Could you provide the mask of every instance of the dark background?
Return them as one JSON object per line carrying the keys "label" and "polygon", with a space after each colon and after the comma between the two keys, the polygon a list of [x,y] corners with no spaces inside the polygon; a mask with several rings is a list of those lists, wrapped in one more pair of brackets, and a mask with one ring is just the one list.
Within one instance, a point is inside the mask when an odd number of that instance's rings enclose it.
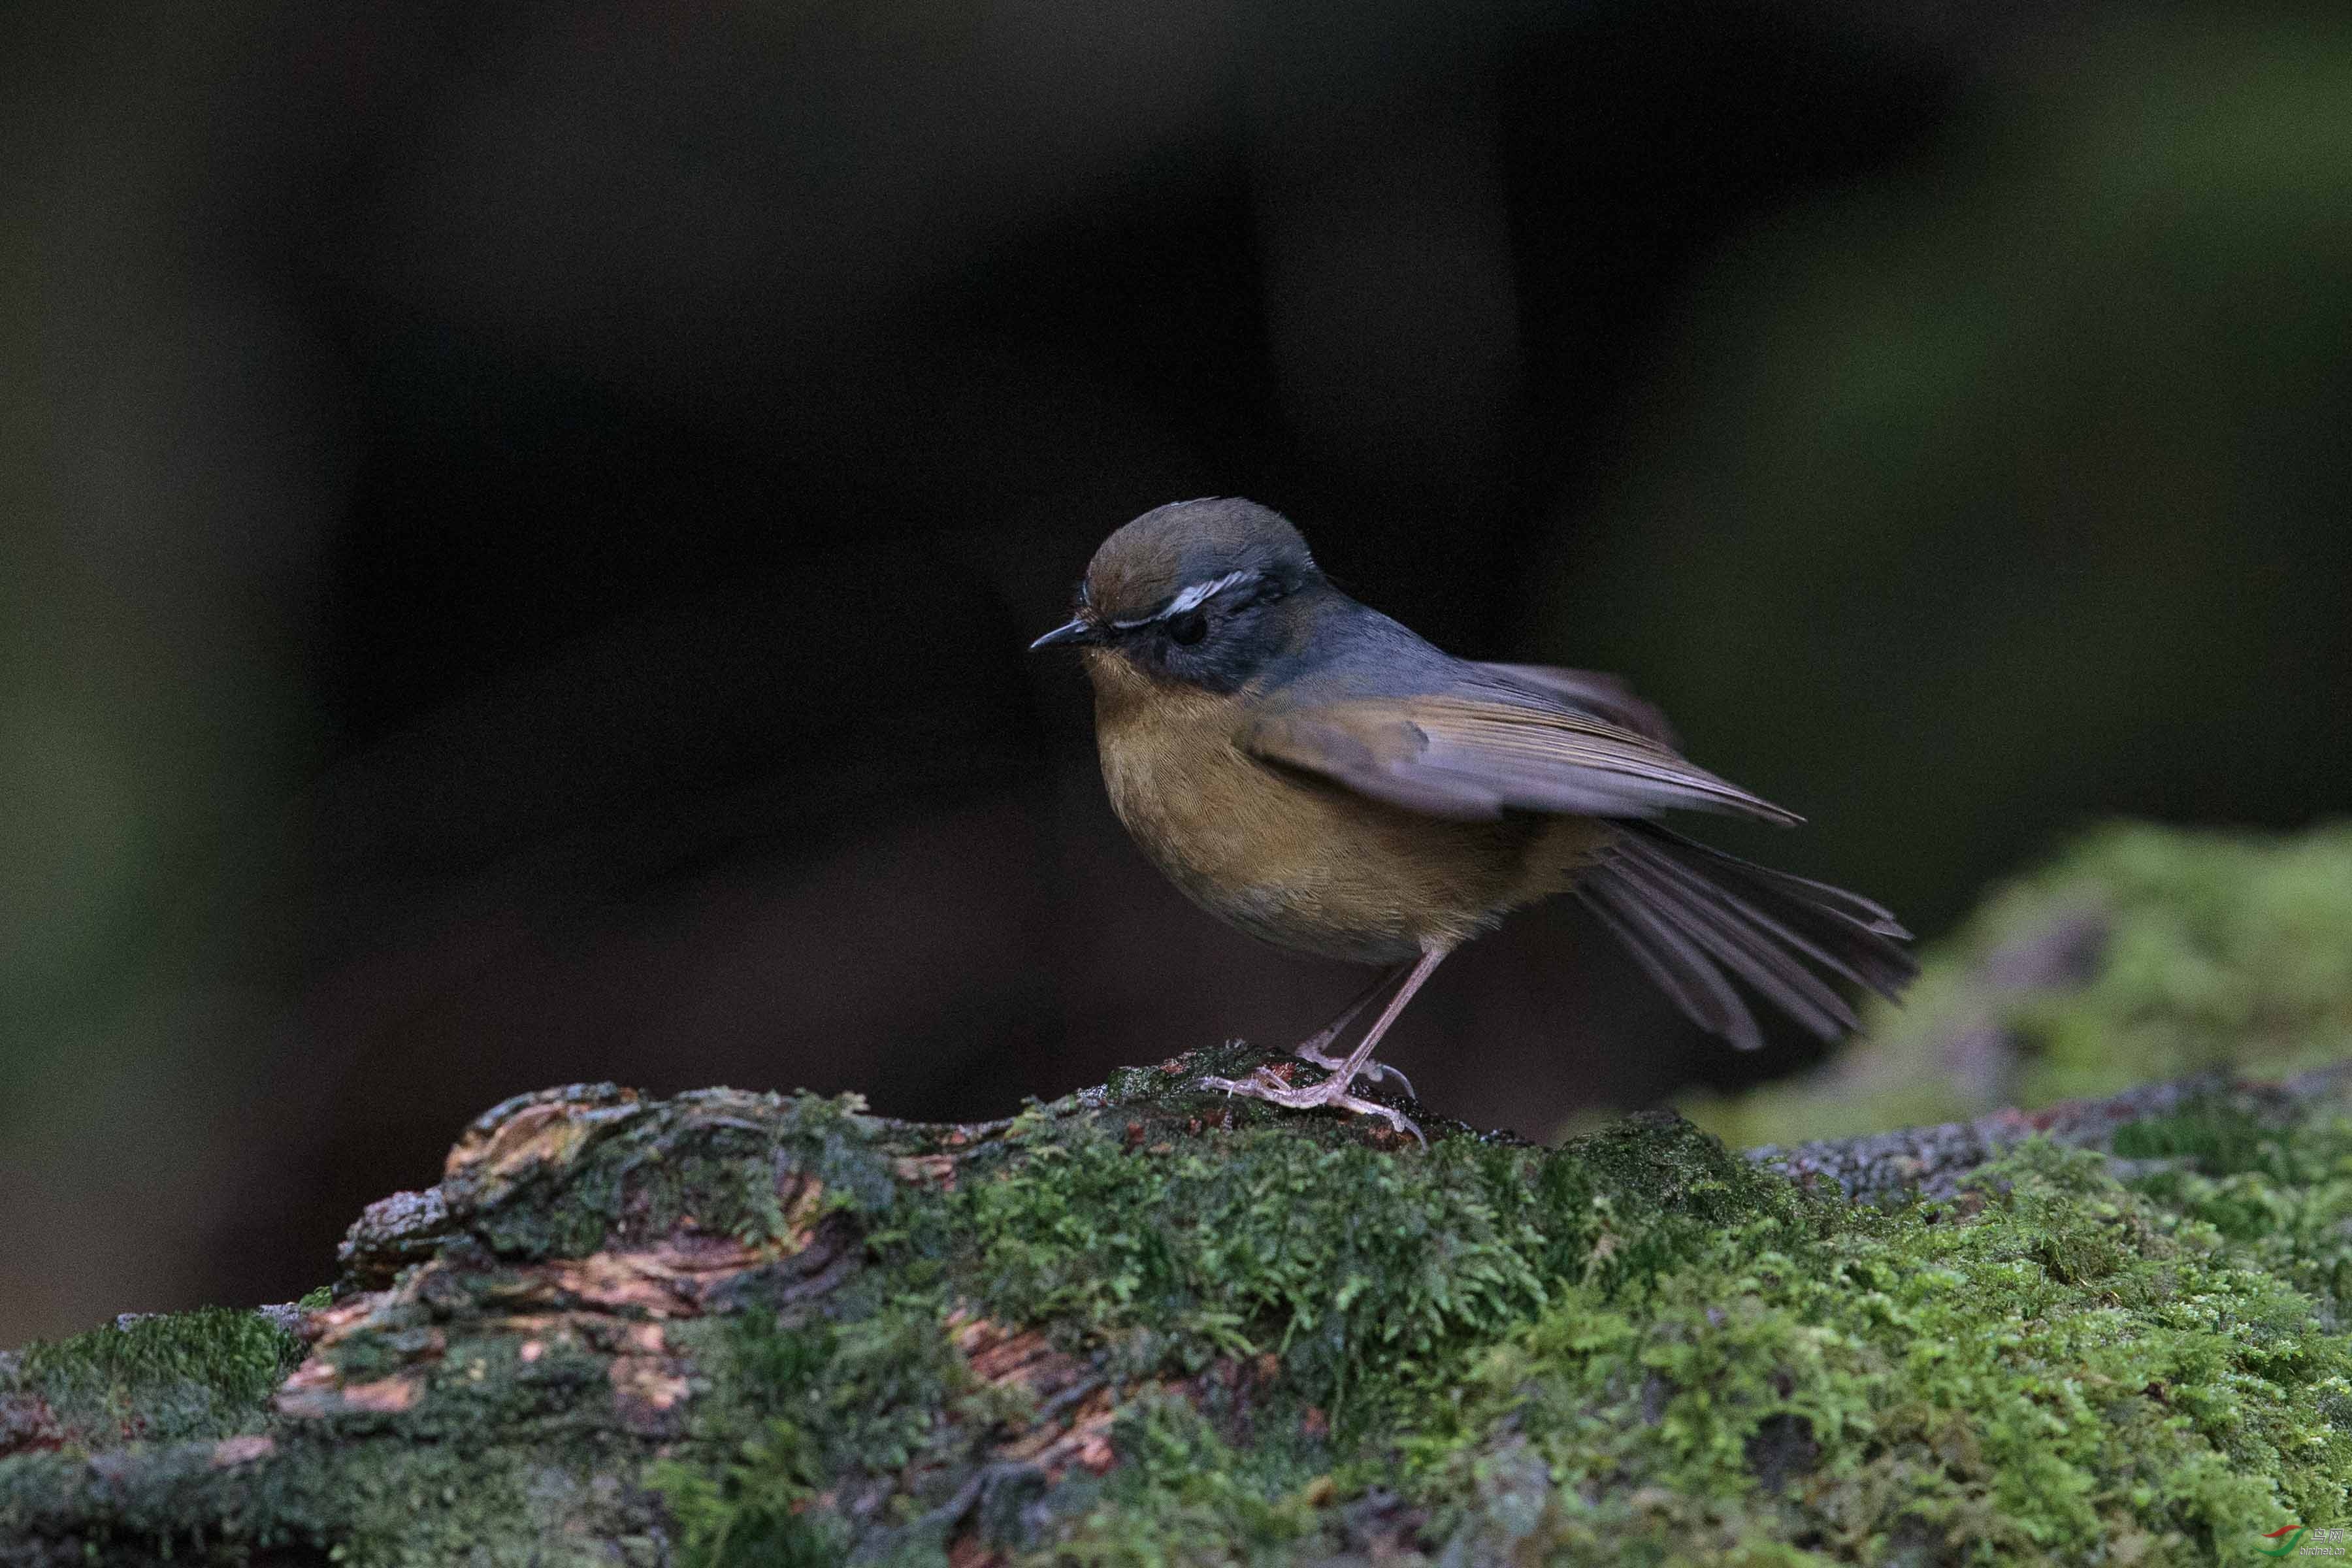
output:
{"label": "dark background", "polygon": [[[499,5],[226,0],[213,5],[17,5],[0,35],[0,1344],[128,1310],[286,1298],[331,1276],[332,1241],[365,1200],[430,1181],[457,1125],[508,1093],[573,1079],[855,1090],[905,1116],[991,1116],[1223,1034],[1304,1035],[1359,978],[1258,948],[1192,911],[1123,840],[1095,777],[1083,681],[1068,660],[1024,658],[1104,532],[1167,499],[1241,492],[1290,513],[1340,583],[1459,652],[1624,669],[1675,714],[1697,758],[1812,817],[1801,832],[1714,837],[1885,898],[1932,937],[1997,877],[2096,816],[2296,826],[2351,801],[2352,17],[2329,10],[1877,3],[1263,5],[1001,0]],[[1741,1061],[1692,1034],[1568,910],[1541,911],[1449,964],[1385,1052],[1444,1110],[1544,1135],[1573,1112],[1801,1067],[1800,1040]]]}

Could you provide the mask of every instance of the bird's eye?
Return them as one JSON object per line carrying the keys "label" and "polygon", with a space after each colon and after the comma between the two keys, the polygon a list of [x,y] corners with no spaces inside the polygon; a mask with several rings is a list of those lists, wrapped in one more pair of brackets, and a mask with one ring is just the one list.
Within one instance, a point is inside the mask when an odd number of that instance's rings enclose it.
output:
{"label": "bird's eye", "polygon": [[1203,612],[1196,609],[1184,612],[1169,618],[1165,624],[1169,637],[1176,644],[1189,647],[1199,643],[1207,632],[1207,617]]}

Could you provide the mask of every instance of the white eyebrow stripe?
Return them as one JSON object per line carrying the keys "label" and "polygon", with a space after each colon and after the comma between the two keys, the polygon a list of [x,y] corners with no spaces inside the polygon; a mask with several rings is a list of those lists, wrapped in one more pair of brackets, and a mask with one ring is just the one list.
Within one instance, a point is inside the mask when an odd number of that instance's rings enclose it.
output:
{"label": "white eyebrow stripe", "polygon": [[1135,628],[1192,610],[1223,590],[1255,577],[1258,574],[1245,570],[1236,570],[1217,578],[1190,584],[1176,595],[1162,609],[1152,616],[1138,619],[1111,622],[1114,628],[1123,630]]}

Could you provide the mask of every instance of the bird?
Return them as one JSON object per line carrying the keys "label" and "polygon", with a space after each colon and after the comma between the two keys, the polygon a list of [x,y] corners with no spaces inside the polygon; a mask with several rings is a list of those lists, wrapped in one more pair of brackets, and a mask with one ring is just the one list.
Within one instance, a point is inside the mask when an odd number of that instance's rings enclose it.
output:
{"label": "bird", "polygon": [[[1457,658],[1340,590],[1324,574],[1297,529],[1276,510],[1237,497],[1210,497],[1156,507],[1112,531],[1085,568],[1067,622],[1036,638],[1030,648],[1076,647],[1092,689],[1098,759],[1111,806],[1147,858],[1207,913],[1273,945],[1380,968],[1374,983],[1291,1054],[1328,1074],[1306,1085],[1267,1062],[1244,1079],[1204,1076],[1198,1086],[1299,1110],[1323,1107],[1381,1118],[1400,1133],[1423,1134],[1400,1110],[1354,1094],[1356,1080],[1403,1076],[1373,1058],[1382,1038],[1444,958],[1517,910],[1560,894],[1580,900],[1689,1019],[1739,1049],[1756,1048],[1763,1036],[1737,980],[1824,1040],[1853,1031],[1858,1017],[1833,978],[1894,998],[1916,972],[1904,927],[1877,901],[1708,848],[1656,820],[1670,810],[1697,810],[1792,826],[1796,815],[1685,759],[1664,717],[1618,677],[1591,671]],[[1383,994],[1374,1020],[1344,1055],[1330,1049]]]}

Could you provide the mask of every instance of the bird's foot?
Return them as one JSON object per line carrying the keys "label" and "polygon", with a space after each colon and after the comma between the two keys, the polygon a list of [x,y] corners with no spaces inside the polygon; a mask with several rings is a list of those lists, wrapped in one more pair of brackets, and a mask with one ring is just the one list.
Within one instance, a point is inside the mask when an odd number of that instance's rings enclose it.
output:
{"label": "bird's foot", "polygon": [[1272,1068],[1262,1067],[1244,1079],[1233,1079],[1210,1075],[1196,1080],[1198,1088],[1255,1098],[1289,1109],[1305,1110],[1326,1106],[1381,1118],[1399,1132],[1409,1133],[1425,1147],[1427,1141],[1416,1124],[1395,1109],[1347,1093],[1347,1084],[1336,1075],[1317,1085],[1295,1089]]}
{"label": "bird's foot", "polygon": [[[1392,1077],[1400,1083],[1407,1096],[1417,1099],[1411,1082],[1402,1071],[1376,1060],[1367,1060],[1359,1069],[1360,1075],[1377,1084]],[[1332,1057],[1319,1048],[1316,1042],[1310,1041],[1295,1048],[1292,1055],[1335,1074],[1345,1067],[1344,1058]]]}

